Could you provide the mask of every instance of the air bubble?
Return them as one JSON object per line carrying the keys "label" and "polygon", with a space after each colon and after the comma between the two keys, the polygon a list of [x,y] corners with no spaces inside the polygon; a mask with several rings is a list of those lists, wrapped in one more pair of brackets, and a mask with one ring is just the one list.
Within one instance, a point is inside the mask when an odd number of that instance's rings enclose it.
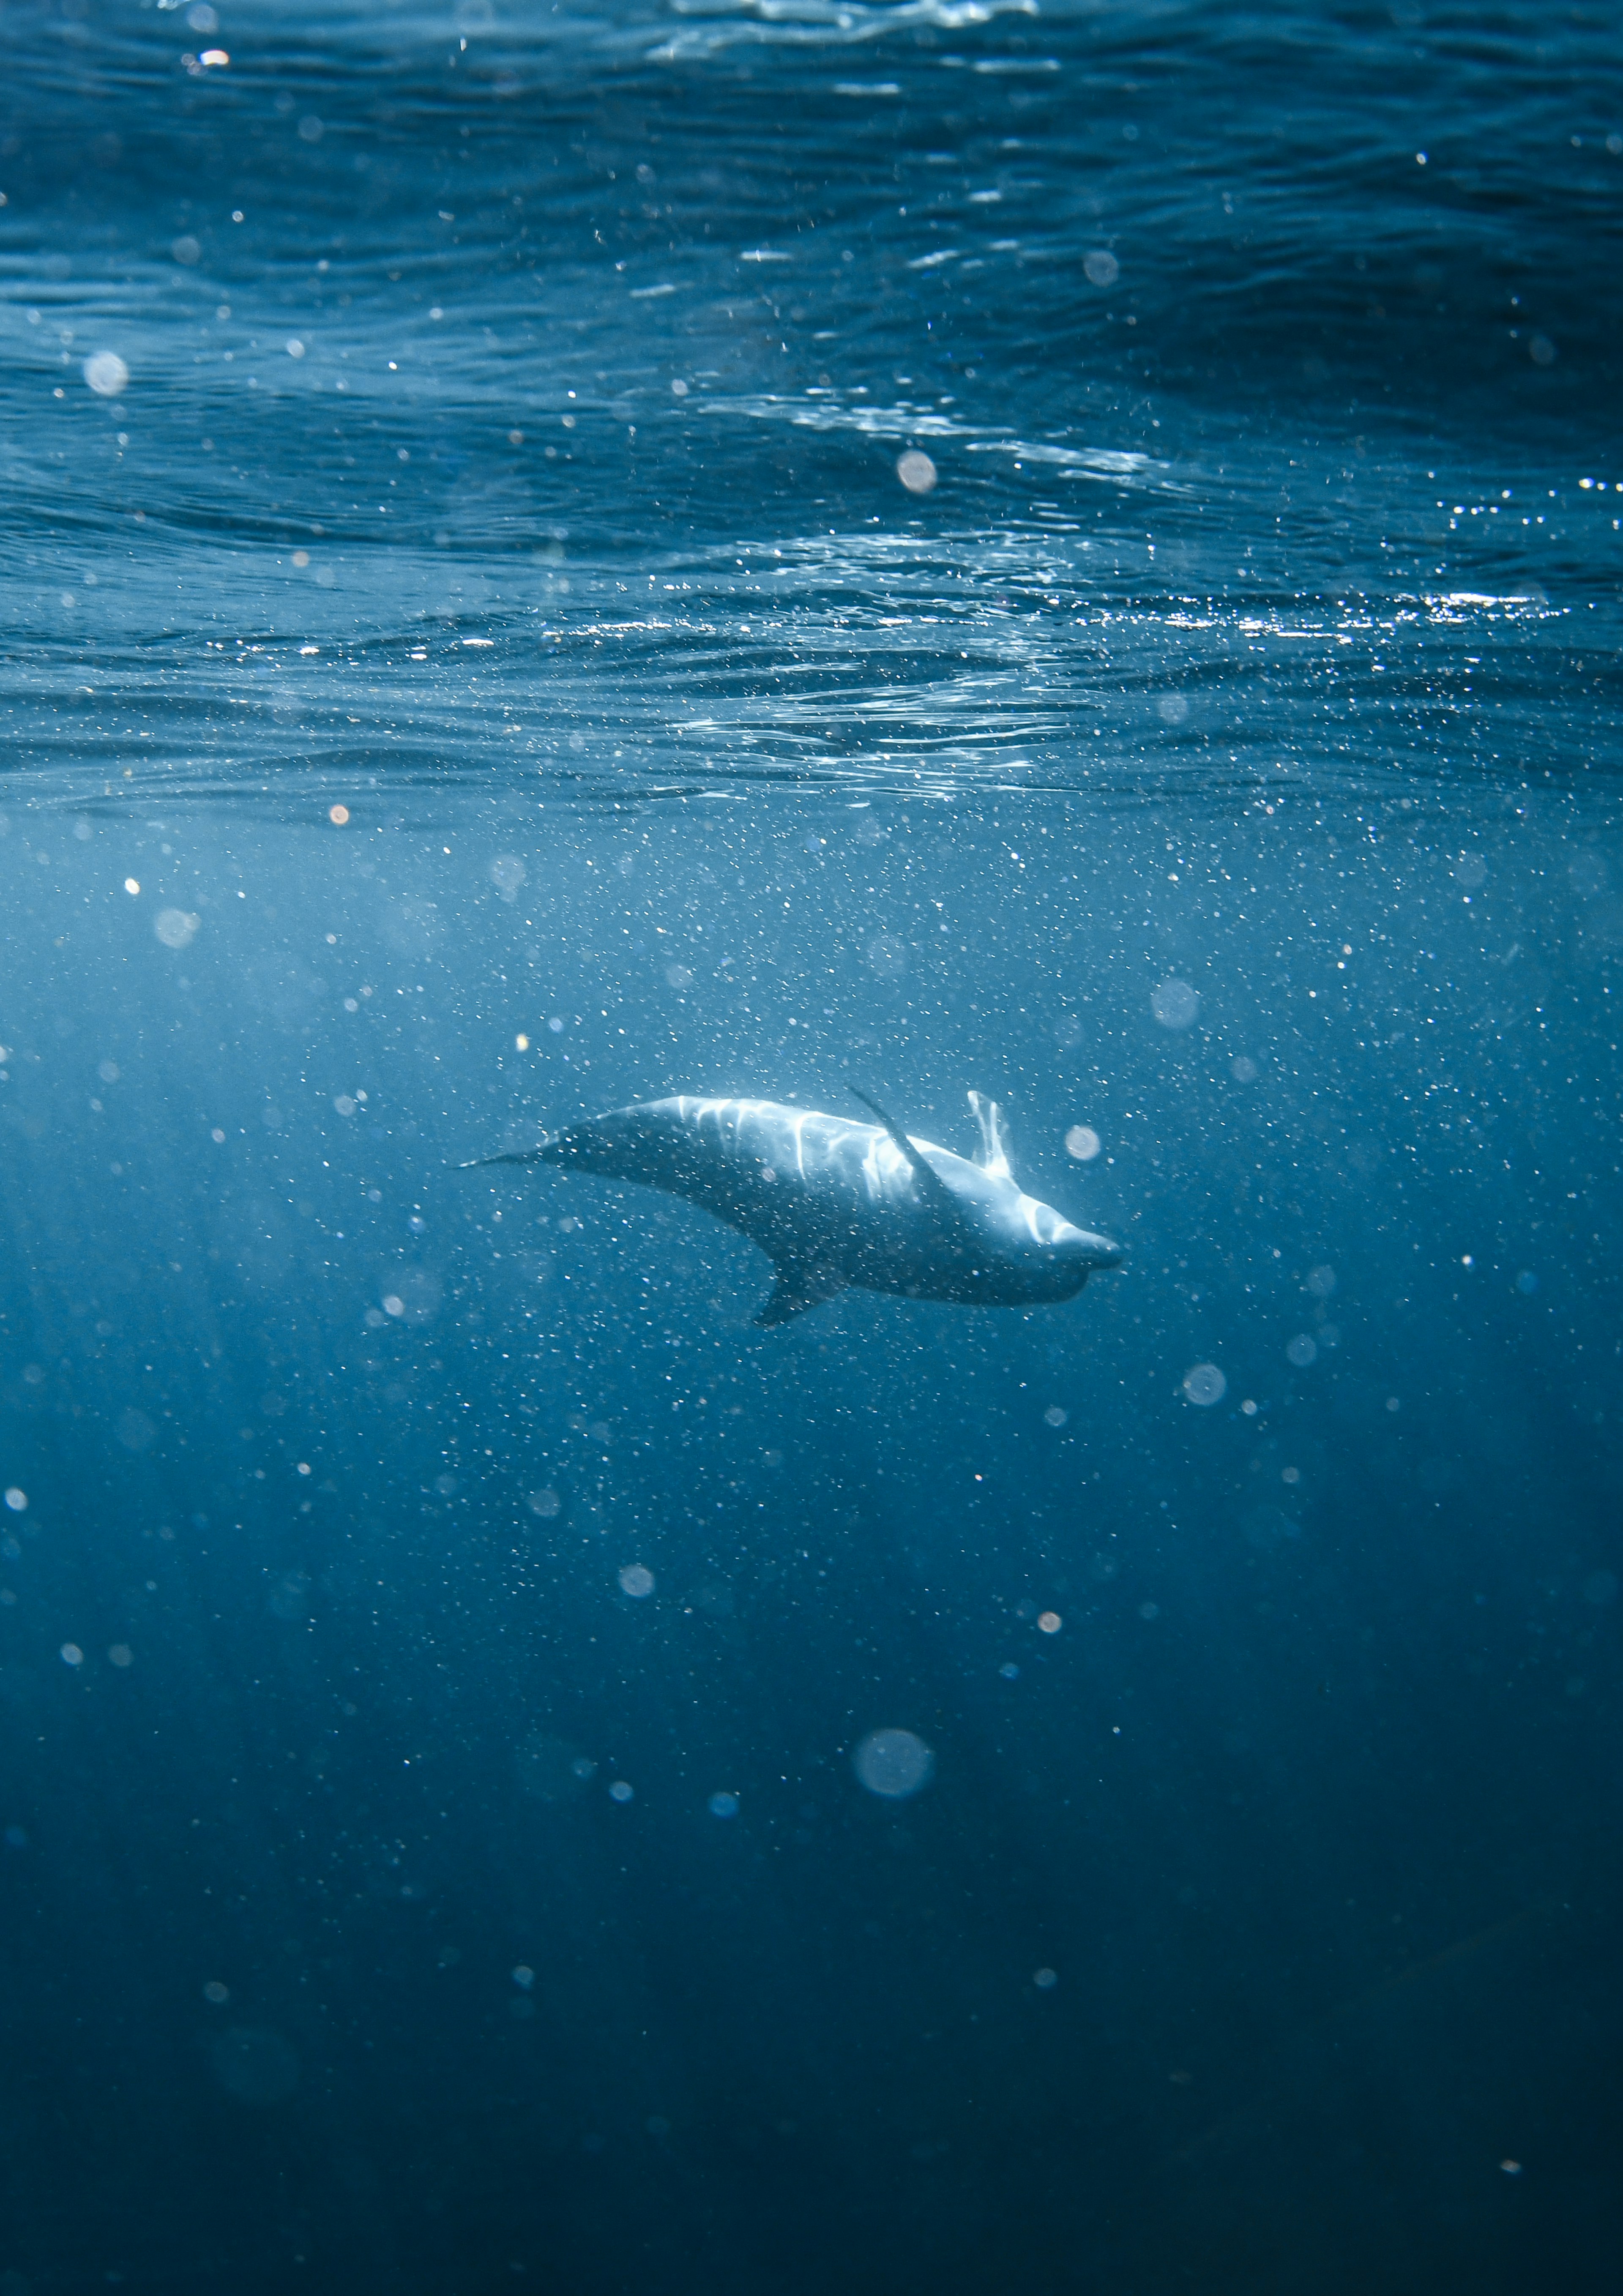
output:
{"label": "air bubble", "polygon": [[858,1781],[870,1792],[882,1798],[898,1800],[909,1797],[923,1787],[932,1775],[936,1760],[931,1750],[916,1734],[903,1728],[881,1728],[861,1740],[852,1757]]}
{"label": "air bubble", "polygon": [[1219,1402],[1226,1391],[1227,1382],[1225,1374],[1213,1363],[1200,1363],[1191,1367],[1184,1375],[1182,1390],[1187,1401],[1199,1407],[1209,1407]]}

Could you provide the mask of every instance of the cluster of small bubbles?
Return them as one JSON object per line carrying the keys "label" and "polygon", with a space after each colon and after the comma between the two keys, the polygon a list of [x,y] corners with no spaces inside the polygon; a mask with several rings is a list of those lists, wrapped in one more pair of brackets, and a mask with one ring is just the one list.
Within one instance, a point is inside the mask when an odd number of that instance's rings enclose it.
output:
{"label": "cluster of small bubbles", "polygon": [[1101,1136],[1092,1127],[1079,1124],[1068,1128],[1064,1144],[1069,1154],[1077,1160],[1088,1161],[1097,1158],[1102,1149]]}
{"label": "cluster of small bubbles", "polygon": [[871,1733],[859,1742],[853,1754],[853,1764],[857,1778],[865,1789],[881,1798],[895,1800],[906,1798],[921,1790],[932,1775],[936,1761],[931,1749],[915,1734],[904,1728],[885,1728]]}
{"label": "cluster of small bubbles", "polygon": [[1182,1382],[1182,1390],[1187,1401],[1199,1407],[1209,1407],[1219,1402],[1226,1391],[1227,1382],[1225,1374],[1213,1363],[1198,1363],[1186,1371]]}
{"label": "cluster of small bubbles", "polygon": [[893,935],[880,933],[870,941],[866,949],[867,962],[875,974],[883,979],[897,979],[906,971],[907,954],[905,945]]}
{"label": "cluster of small bubbles", "polygon": [[629,1597],[638,1600],[645,1599],[653,1593],[655,1586],[654,1575],[645,1566],[633,1563],[625,1566],[618,1572],[618,1582],[622,1591]]}

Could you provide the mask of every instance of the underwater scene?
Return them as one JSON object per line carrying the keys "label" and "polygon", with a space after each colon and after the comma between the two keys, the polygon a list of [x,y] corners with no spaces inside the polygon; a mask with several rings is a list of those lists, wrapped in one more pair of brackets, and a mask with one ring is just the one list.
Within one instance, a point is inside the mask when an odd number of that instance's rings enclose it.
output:
{"label": "underwater scene", "polygon": [[1430,0],[1225,9],[1191,0],[8,1],[0,108],[0,2294],[577,2296],[1586,2296],[1615,2286],[1619,2226],[1623,1473],[1623,831],[1618,730],[1623,585],[1623,84],[1614,9]]}

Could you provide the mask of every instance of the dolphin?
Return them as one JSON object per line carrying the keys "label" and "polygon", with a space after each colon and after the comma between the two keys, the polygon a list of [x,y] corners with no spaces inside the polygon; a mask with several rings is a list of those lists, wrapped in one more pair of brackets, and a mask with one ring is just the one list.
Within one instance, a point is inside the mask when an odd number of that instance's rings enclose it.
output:
{"label": "dolphin", "polygon": [[880,1120],[873,1125],[757,1099],[680,1096],[622,1107],[548,1136],[537,1148],[482,1158],[459,1168],[537,1162],[642,1184],[698,1204],[756,1242],[774,1262],[776,1287],[754,1322],[762,1329],[778,1326],[848,1288],[971,1306],[1031,1305],[1065,1301],[1080,1292],[1093,1271],[1118,1267],[1124,1255],[1113,1242],[1072,1225],[1053,1208],[1023,1193],[1013,1178],[998,1106],[973,1090],[967,1095],[980,1130],[980,1152],[973,1160],[904,1132],[866,1093],[852,1089]]}

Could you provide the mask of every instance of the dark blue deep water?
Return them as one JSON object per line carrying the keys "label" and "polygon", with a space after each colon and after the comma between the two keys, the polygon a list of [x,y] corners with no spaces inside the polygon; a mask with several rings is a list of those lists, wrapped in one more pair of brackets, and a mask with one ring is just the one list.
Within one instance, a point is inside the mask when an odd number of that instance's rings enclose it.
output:
{"label": "dark blue deep water", "polygon": [[[376,0],[8,0],[0,135],[0,2296],[130,2291],[382,2296],[1600,2296],[1620,2253],[1623,815],[1618,709],[1623,568],[1623,71],[1615,6],[1179,4],[1174,0],[475,0],[415,12]],[[859,1115],[854,1085],[964,1151],[971,1086],[1004,1103],[1026,1185],[1129,1252],[1067,1307],[975,1311],[855,1292],[765,1332],[763,1256],[679,1201],[571,1174],[457,1165],[633,1099],[715,1091]]]}

